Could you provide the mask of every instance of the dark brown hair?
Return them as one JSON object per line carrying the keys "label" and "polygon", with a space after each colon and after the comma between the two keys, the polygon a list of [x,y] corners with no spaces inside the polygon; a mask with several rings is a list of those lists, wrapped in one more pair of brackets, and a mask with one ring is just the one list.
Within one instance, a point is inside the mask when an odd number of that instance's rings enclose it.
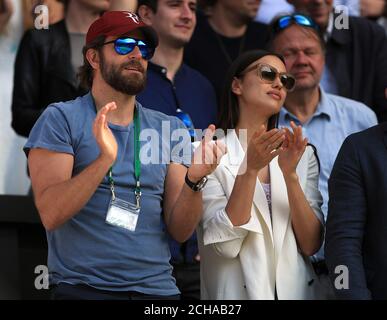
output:
{"label": "dark brown hair", "polygon": [[138,0],[137,6],[137,10],[142,5],[144,5],[148,7],[155,13],[157,12],[158,0]]}
{"label": "dark brown hair", "polygon": [[[232,83],[235,77],[239,78],[244,70],[253,62],[260,59],[265,56],[269,55],[277,57],[285,64],[284,58],[280,55],[268,51],[260,50],[251,50],[253,51],[248,51],[240,55],[231,65],[227,73],[222,94],[220,101],[220,106],[218,112],[218,128],[221,128],[225,132],[229,129],[234,129],[239,121],[240,114],[240,110],[237,97],[232,90]],[[278,117],[277,113],[269,118],[267,130],[270,130],[277,127]]]}
{"label": "dark brown hair", "polygon": [[90,89],[92,85],[93,81],[93,69],[86,57],[86,54],[89,49],[96,49],[100,52],[101,47],[105,41],[106,37],[103,35],[101,35],[97,37],[88,45],[83,46],[83,52],[84,64],[79,69],[79,71],[77,75],[79,79],[80,83],[80,87],[84,88],[85,89]]}
{"label": "dark brown hair", "polygon": [[199,0],[197,1],[198,7],[199,9],[204,10],[209,9],[207,8],[212,7],[216,4],[217,0]]}

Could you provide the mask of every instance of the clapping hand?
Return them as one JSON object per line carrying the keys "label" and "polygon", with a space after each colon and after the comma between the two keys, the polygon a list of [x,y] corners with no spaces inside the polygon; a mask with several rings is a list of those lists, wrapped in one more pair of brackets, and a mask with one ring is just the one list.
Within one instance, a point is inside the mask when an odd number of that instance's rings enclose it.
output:
{"label": "clapping hand", "polygon": [[250,140],[247,150],[246,155],[247,165],[247,169],[250,170],[258,171],[268,165],[272,159],[281,153],[282,149],[281,145],[285,139],[285,130],[273,129],[269,131],[266,131],[266,127],[263,124],[260,129],[256,131]]}
{"label": "clapping hand", "polygon": [[308,142],[307,138],[303,138],[301,126],[296,126],[292,120],[290,124],[293,131],[292,133],[288,128],[285,128],[285,134],[286,138],[282,146],[282,151],[279,155],[278,162],[284,176],[292,174],[296,172],[296,168],[305,150],[306,146]]}
{"label": "clapping hand", "polygon": [[215,170],[224,154],[227,152],[226,147],[224,143],[218,140],[212,140],[215,133],[215,125],[211,125],[205,130],[205,135],[197,149],[195,151],[193,157],[192,164],[188,171],[188,176],[190,180],[194,182],[198,181],[205,176],[211,174]]}
{"label": "clapping hand", "polygon": [[100,149],[100,156],[106,158],[112,165],[116,159],[117,155],[118,148],[116,140],[112,132],[108,126],[107,115],[110,111],[117,109],[115,102],[110,102],[98,111],[97,115],[94,121],[93,128],[93,133],[96,139],[98,145]]}

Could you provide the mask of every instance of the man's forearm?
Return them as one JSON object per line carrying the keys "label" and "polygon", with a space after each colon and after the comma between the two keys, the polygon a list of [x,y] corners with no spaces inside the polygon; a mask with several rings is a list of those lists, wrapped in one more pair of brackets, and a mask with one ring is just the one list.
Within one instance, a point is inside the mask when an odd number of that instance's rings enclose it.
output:
{"label": "man's forearm", "polygon": [[176,241],[183,242],[187,240],[193,233],[195,229],[201,218],[203,210],[202,199],[202,192],[195,192],[189,188],[185,183],[180,194],[172,211],[169,218],[168,229],[170,233]]}
{"label": "man's forearm", "polygon": [[60,226],[71,218],[82,209],[89,200],[110,168],[110,162],[106,159],[99,157],[80,173],[71,179],[49,187],[45,190],[35,199],[37,207],[44,225],[47,230],[52,230]]}

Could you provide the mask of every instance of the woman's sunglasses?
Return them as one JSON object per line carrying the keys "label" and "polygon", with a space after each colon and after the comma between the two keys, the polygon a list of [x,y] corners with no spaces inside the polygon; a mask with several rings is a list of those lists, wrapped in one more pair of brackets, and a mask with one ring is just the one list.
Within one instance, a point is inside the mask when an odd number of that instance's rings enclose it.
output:
{"label": "woman's sunglasses", "polygon": [[268,83],[273,83],[275,80],[277,76],[278,76],[281,82],[285,89],[289,92],[293,90],[295,86],[296,81],[295,79],[291,74],[287,73],[280,73],[273,67],[267,64],[262,63],[258,63],[258,64],[250,67],[243,71],[240,75],[243,75],[250,71],[254,69],[257,69],[258,77],[259,75],[260,79]]}
{"label": "woman's sunglasses", "polygon": [[133,38],[128,37],[122,38],[121,38],[103,43],[103,45],[114,43],[114,48],[117,54],[124,55],[131,53],[134,50],[136,46],[138,47],[140,51],[142,56],[145,60],[149,60],[153,57],[154,51],[154,49],[145,42],[142,40],[138,40]]}

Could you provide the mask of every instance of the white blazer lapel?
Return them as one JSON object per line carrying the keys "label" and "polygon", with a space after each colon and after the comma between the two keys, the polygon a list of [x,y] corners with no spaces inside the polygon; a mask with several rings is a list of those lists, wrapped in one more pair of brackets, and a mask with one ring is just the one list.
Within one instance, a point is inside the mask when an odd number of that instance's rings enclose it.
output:
{"label": "white blazer lapel", "polygon": [[280,254],[285,235],[287,231],[288,226],[290,217],[290,209],[289,207],[287,190],[284,178],[281,170],[278,164],[278,156],[271,161],[270,166],[271,195],[272,199],[272,212],[274,240],[276,261],[277,263],[278,259],[277,258]]}
{"label": "white blazer lapel", "polygon": [[[240,168],[244,159],[245,153],[234,130],[228,132],[227,137],[226,135],[225,140],[227,147],[227,154],[223,158],[227,158],[223,163],[226,168],[230,171],[235,178],[237,177],[238,173],[241,169],[242,173],[243,168]],[[269,209],[264,191],[258,179],[253,199],[253,204],[255,208],[254,212],[261,215],[267,227],[273,244],[273,235],[271,219]],[[254,219],[259,218],[255,216]]]}
{"label": "white blazer lapel", "polygon": [[244,159],[245,153],[234,130],[228,130],[228,133],[224,139],[225,143],[227,147],[227,151],[226,155],[222,158],[224,166],[231,172],[235,178],[238,174],[239,169]]}
{"label": "white blazer lapel", "polygon": [[265,192],[258,178],[257,179],[256,189],[254,195],[253,202],[258,211],[261,215],[268,229],[269,233],[270,234],[272,243],[274,244],[273,232],[272,223],[270,212]]}

